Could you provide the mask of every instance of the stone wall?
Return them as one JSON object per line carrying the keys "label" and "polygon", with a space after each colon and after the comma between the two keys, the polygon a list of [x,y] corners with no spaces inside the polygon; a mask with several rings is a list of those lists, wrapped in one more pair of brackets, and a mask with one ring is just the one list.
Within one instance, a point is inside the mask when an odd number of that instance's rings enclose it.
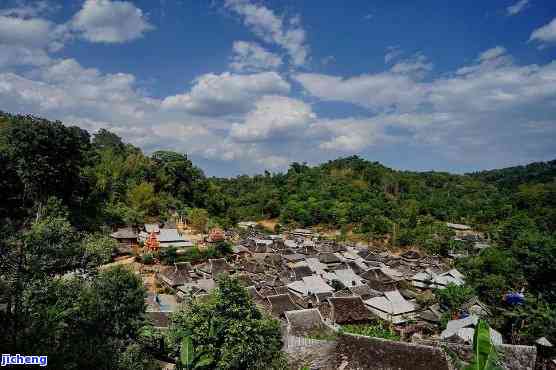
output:
{"label": "stone wall", "polygon": [[[348,370],[373,369],[380,370],[451,370],[455,369],[446,351],[456,354],[462,360],[469,360],[472,355],[472,347],[468,345],[446,344],[446,349],[442,347],[436,342],[430,345],[393,341],[351,334],[339,333],[335,341],[309,341],[303,346],[286,348],[292,368],[308,367],[312,369],[329,370],[335,369]],[[497,347],[502,367],[507,370],[534,370],[536,358],[536,348],[531,346],[501,345]]]}
{"label": "stone wall", "polygon": [[[496,346],[500,363],[505,370],[533,370],[535,366],[537,352],[536,347],[532,346],[513,345],[504,344]],[[452,343],[446,345],[448,349],[457,354],[460,359],[468,361],[473,356],[473,350],[471,346],[467,345],[450,344]]]}
{"label": "stone wall", "polygon": [[342,334],[337,338],[336,353],[336,365],[345,369],[410,370],[451,370],[452,368],[445,353],[441,348],[410,343],[394,341],[349,334]]}

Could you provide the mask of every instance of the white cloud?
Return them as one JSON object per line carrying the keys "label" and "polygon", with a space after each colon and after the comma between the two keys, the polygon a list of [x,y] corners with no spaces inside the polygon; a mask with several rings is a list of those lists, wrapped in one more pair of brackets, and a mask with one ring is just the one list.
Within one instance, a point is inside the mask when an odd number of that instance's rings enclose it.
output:
{"label": "white cloud", "polygon": [[270,94],[287,94],[290,90],[290,84],[275,72],[264,72],[246,75],[235,74],[226,72],[219,75],[211,73],[203,75],[195,80],[194,85],[188,93],[166,97],[162,103],[163,108],[167,109],[182,110],[194,114],[214,116],[246,112],[251,108],[258,97]]}
{"label": "white cloud", "polygon": [[518,2],[506,8],[507,14],[507,15],[511,16],[516,15],[521,12],[525,9],[529,2],[529,0],[519,0]]}
{"label": "white cloud", "polygon": [[556,138],[556,61],[543,65],[517,65],[502,46],[498,46],[483,52],[472,62],[451,73],[424,80],[415,77],[414,71],[424,68],[402,68],[404,62],[430,63],[415,56],[407,60],[399,60],[385,72],[351,77],[332,76],[321,74],[298,74],[293,76],[308,92],[324,101],[333,100],[359,105],[358,115],[332,119],[315,114],[323,102],[309,103],[292,97],[290,84],[276,72],[253,73],[248,75],[229,73],[201,75],[188,92],[163,99],[153,99],[137,88],[135,76],[125,73],[105,73],[93,68],[84,68],[74,59],[46,60],[24,73],[0,73],[0,105],[5,111],[31,113],[94,130],[105,127],[148,152],[163,148],[187,153],[197,160],[201,158],[229,170],[228,174],[260,171],[265,168],[281,171],[292,161],[318,162],[347,154],[359,154],[381,160],[392,157],[385,153],[399,153],[411,163],[426,162],[426,153],[448,169],[462,163],[470,167],[497,167],[530,160],[545,160],[556,155],[553,142]]}
{"label": "white cloud", "polygon": [[[426,82],[408,78],[397,79],[389,72],[346,78],[335,76],[312,74],[301,74],[294,76],[309,93],[323,100],[334,100],[352,103],[368,109],[376,115],[369,117],[353,117],[331,120],[316,119],[310,130],[321,150],[337,153],[362,153],[385,149],[387,144],[410,146],[437,152],[438,156],[452,163],[480,163],[493,167],[511,164],[516,161],[545,159],[556,154],[552,142],[555,138],[556,130],[551,119],[556,113],[556,61],[542,66],[534,65],[519,66],[515,64],[504,48],[495,47],[480,54],[473,64],[464,66],[452,74]],[[543,122],[533,126],[530,122]]]}
{"label": "white cloud", "polygon": [[395,73],[406,74],[414,77],[418,79],[422,78],[427,73],[433,69],[433,64],[423,55],[418,53],[411,58],[397,62],[393,67],[392,65],[391,71]]}
{"label": "white cloud", "polygon": [[321,74],[305,73],[294,75],[293,78],[301,84],[311,94],[324,100],[333,101],[345,101],[368,108],[374,112],[414,109],[423,99],[425,91],[424,86],[415,83],[412,77],[408,75],[390,72],[384,72],[375,74],[366,74],[356,77],[346,78]]}
{"label": "white cloud", "polygon": [[12,73],[0,73],[0,101],[7,102],[6,109],[22,112],[31,112],[49,117],[58,117],[70,115],[82,115],[96,121],[141,119],[145,114],[145,110],[152,109],[153,101],[136,93],[134,86],[135,79],[132,75],[120,73],[112,74],[101,74],[97,69],[85,69],[72,59],[57,60],[30,72],[28,76],[23,76]]}
{"label": "white cloud", "polygon": [[231,128],[231,137],[240,141],[254,141],[270,139],[275,139],[283,137],[291,137],[309,125],[316,117],[309,105],[299,100],[280,96],[264,96],[255,103],[255,109],[247,114],[243,123],[234,123]]}
{"label": "white cloud", "polygon": [[42,49],[30,48],[23,46],[0,44],[0,69],[3,68],[13,66],[24,65],[37,66],[47,64],[51,60],[46,51]]}
{"label": "white cloud", "polygon": [[256,43],[252,43],[244,41],[235,41],[233,45],[233,52],[232,61],[229,66],[235,71],[248,72],[277,69],[283,64],[281,57],[273,53],[268,51]]}
{"label": "white cloud", "polygon": [[58,4],[54,4],[49,1],[43,0],[35,1],[29,3],[21,3],[16,7],[0,9],[0,16],[5,16],[21,18],[26,18],[37,17],[44,14],[52,13],[60,9],[60,7]]}
{"label": "white cloud", "polygon": [[39,49],[57,49],[56,39],[55,35],[56,27],[52,22],[39,18],[21,18],[13,16],[0,16],[0,44]]}
{"label": "white cloud", "polygon": [[306,31],[301,27],[299,17],[294,17],[287,19],[278,16],[270,9],[265,6],[252,3],[248,0],[225,0],[225,6],[242,17],[244,24],[254,32],[259,37],[267,43],[273,43],[278,45],[287,51],[294,65],[299,66],[306,64],[309,56],[309,48],[306,42]]}
{"label": "white cloud", "polygon": [[120,43],[136,39],[142,37],[144,33],[154,28],[146,19],[141,9],[137,8],[133,3],[125,1],[97,0],[86,0],[79,12],[75,14],[72,20],[72,24],[73,28],[82,33],[82,37],[92,42],[115,43]]}
{"label": "white cloud", "polygon": [[533,31],[530,37],[530,41],[536,41],[544,43],[556,43],[556,17],[551,22]]}
{"label": "white cloud", "polygon": [[482,62],[498,58],[507,52],[505,48],[500,46],[495,47],[487,50],[481,53],[478,58],[479,61]]}
{"label": "white cloud", "polygon": [[402,50],[397,46],[390,46],[386,49],[387,51],[384,58],[385,63],[387,64],[393,61],[403,54]]}

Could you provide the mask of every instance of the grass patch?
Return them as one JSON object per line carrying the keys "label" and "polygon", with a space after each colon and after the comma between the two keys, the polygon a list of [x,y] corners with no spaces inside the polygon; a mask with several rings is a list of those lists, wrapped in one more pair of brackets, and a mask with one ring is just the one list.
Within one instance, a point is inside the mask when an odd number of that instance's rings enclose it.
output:
{"label": "grass patch", "polygon": [[337,333],[334,332],[329,330],[321,329],[314,329],[305,335],[306,338],[318,340],[322,340],[331,341],[337,339]]}
{"label": "grass patch", "polygon": [[379,321],[369,323],[361,324],[355,324],[343,325],[341,329],[342,333],[348,333],[361,335],[366,336],[399,341],[401,338],[387,323]]}

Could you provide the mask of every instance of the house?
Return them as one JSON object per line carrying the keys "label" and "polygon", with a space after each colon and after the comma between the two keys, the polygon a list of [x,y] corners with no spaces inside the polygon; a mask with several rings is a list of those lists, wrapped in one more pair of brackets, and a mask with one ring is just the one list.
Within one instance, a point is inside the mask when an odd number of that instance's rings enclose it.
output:
{"label": "house", "polygon": [[326,325],[321,314],[318,309],[306,309],[290,311],[286,311],[285,315],[288,327],[288,332],[297,336],[302,336],[321,331],[326,331],[331,330]]}
{"label": "house", "polygon": [[415,318],[416,317],[417,305],[403,298],[403,297],[398,290],[393,290],[395,291],[384,292],[384,296],[370,298],[364,302],[370,310],[372,312],[381,318],[395,324],[402,323]]}
{"label": "house", "polygon": [[411,280],[412,285],[423,289],[430,288],[436,288],[441,289],[445,288],[449,284],[454,284],[460,286],[465,284],[465,276],[458,271],[459,270],[453,269],[440,274],[435,274],[432,270],[428,269],[424,272],[420,272],[412,276]]}
{"label": "house", "polygon": [[295,253],[293,254],[286,254],[281,257],[287,262],[285,263],[293,263],[305,260],[306,257],[305,256],[300,254]]}
{"label": "house", "polygon": [[303,277],[301,281],[295,281],[287,285],[292,292],[305,297],[311,295],[317,296],[321,300],[329,296],[331,296],[334,291],[335,290],[324,281],[321,277],[317,276],[309,276],[307,277]]}
{"label": "house", "polygon": [[303,229],[297,228],[299,229],[295,229],[289,232],[290,236],[294,237],[295,238],[312,238],[314,234],[311,230],[307,229]]}
{"label": "house", "polygon": [[314,257],[310,257],[312,258],[307,258],[305,261],[311,270],[312,271],[316,274],[324,273],[327,266],[319,261],[319,259]]}
{"label": "house", "polygon": [[160,229],[158,224],[144,224],[144,228],[146,233],[149,234],[153,232],[157,234],[160,233]]}
{"label": "house", "polygon": [[214,228],[210,230],[207,241],[210,243],[215,243],[220,242],[225,240],[225,237],[224,232],[222,229],[218,228]]}
{"label": "house", "polygon": [[[440,336],[441,340],[469,344],[473,344],[474,329],[478,323],[479,317],[475,315],[471,315],[461,319],[448,321],[445,331],[444,329]],[[499,345],[503,344],[502,334],[489,327],[491,342],[495,345]]]}
{"label": "house", "polygon": [[227,273],[233,270],[232,266],[228,264],[225,258],[219,258],[217,259],[209,259],[208,262],[198,267],[199,270],[204,273],[209,274],[215,277],[219,274],[223,273]]}
{"label": "house", "polygon": [[389,276],[380,268],[373,268],[361,274],[361,277],[367,281],[368,286],[374,290],[383,292],[388,291],[395,290],[397,285],[397,281],[393,279]]}
{"label": "house", "polygon": [[[176,228],[164,228],[160,230],[158,236],[159,247],[162,249],[170,247],[182,248],[193,247],[194,245],[192,242],[186,239],[180,234]],[[155,233],[150,235],[156,235]]]}
{"label": "house", "polygon": [[216,286],[215,280],[211,279],[201,279],[194,281],[187,282],[177,288],[176,296],[181,300],[183,300],[190,295],[197,296],[201,296],[209,294]]}
{"label": "house", "polygon": [[481,317],[487,317],[491,315],[491,312],[488,306],[479,300],[478,297],[472,297],[466,302],[462,305],[462,309],[472,315],[475,315]]}
{"label": "house", "polygon": [[138,246],[138,242],[137,240],[138,236],[136,232],[130,227],[121,228],[109,235],[119,243],[120,247],[125,247],[132,248]]}
{"label": "house", "polygon": [[332,321],[337,324],[349,324],[367,322],[371,320],[373,316],[363,301],[360,296],[353,296],[349,297],[331,297],[327,299],[330,305],[330,317]]}
{"label": "house", "polygon": [[350,286],[346,288],[350,293],[350,295],[354,295],[359,296],[364,300],[371,299],[369,298],[380,296],[382,295],[382,292],[377,290],[372,289],[369,285],[365,284],[366,285],[362,285]]}
{"label": "house", "polygon": [[327,269],[333,269],[341,265],[343,261],[340,258],[336,253],[320,253],[318,257],[319,261],[327,266]]}
{"label": "house", "polygon": [[238,227],[242,229],[249,229],[254,228],[257,226],[257,222],[249,221],[241,221],[243,222],[238,222]]}
{"label": "house", "polygon": [[340,282],[346,287],[361,285],[363,285],[366,283],[365,280],[355,273],[353,270],[349,269],[342,269],[340,270],[335,270],[334,273],[337,277]]}
{"label": "house", "polygon": [[471,230],[471,227],[467,225],[452,223],[446,223],[446,226],[449,228],[460,231],[464,231]]}
{"label": "house", "polygon": [[305,262],[301,261],[296,263],[292,266],[292,270],[295,275],[296,280],[301,280],[305,277],[312,276],[312,271],[309,267]]}
{"label": "house", "polygon": [[420,312],[419,314],[419,318],[427,322],[434,324],[440,324],[442,318],[443,312],[440,307],[441,306],[437,303]]}
{"label": "house", "polygon": [[289,294],[278,294],[276,295],[271,295],[266,297],[270,305],[270,309],[271,313],[277,317],[284,317],[286,311],[296,310],[299,308],[292,300]]}
{"label": "house", "polygon": [[166,266],[162,268],[157,275],[157,279],[164,285],[171,289],[175,289],[179,286],[184,284],[192,280],[190,273],[192,270],[190,263],[185,263],[175,263],[174,266]]}
{"label": "house", "polygon": [[168,319],[170,314],[175,311],[178,305],[176,298],[172,295],[164,294],[148,293],[146,300],[146,315],[148,319],[152,324],[156,328],[164,329],[168,327]]}
{"label": "house", "polygon": [[265,309],[269,309],[269,304],[268,300],[259,293],[255,287],[256,286],[251,286],[247,288],[247,290],[253,301],[256,305]]}

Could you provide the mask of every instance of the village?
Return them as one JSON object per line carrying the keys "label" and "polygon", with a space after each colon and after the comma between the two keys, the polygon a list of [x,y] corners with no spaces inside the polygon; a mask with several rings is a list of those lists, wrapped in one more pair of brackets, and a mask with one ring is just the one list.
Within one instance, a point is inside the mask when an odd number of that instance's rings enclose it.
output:
{"label": "village", "polygon": [[[329,362],[330,353],[339,350],[325,346],[341,334],[352,333],[406,344],[408,353],[447,345],[455,351],[473,343],[474,330],[480,319],[490,317],[489,308],[476,297],[469,298],[456,310],[450,310],[435,299],[434,292],[465,284],[465,276],[453,266],[456,259],[489,248],[489,244],[482,234],[465,225],[447,223],[454,232],[454,238],[467,247],[462,250],[452,251],[447,258],[428,255],[415,248],[395,250],[362,242],[339,241],[310,229],[294,229],[274,234],[256,222],[239,222],[235,229],[225,230],[215,227],[206,234],[195,233],[183,217],[175,216],[170,222],[146,224],[139,230],[128,228],[119,229],[110,235],[120,243],[113,264],[127,264],[141,277],[147,290],[147,316],[156,329],[167,330],[170,315],[191,299],[203,299],[217,286],[216,279],[221,274],[227,274],[240,280],[258,307],[282,322],[282,334],[285,352],[295,361],[312,364],[313,368],[328,368],[323,363]],[[506,345],[500,332],[490,328],[490,341],[508,354],[507,368],[531,368],[535,362],[536,347]],[[226,252],[218,256],[180,261],[180,255],[191,254],[192,248],[201,252],[224,244]],[[362,354],[354,355],[351,361],[375,361]],[[509,298],[517,302],[524,297],[518,292]],[[540,338],[539,346],[553,346],[544,338]],[[359,341],[356,346],[377,346]],[[440,356],[437,352],[425,350],[432,356]],[[390,362],[397,356],[388,356]],[[347,353],[344,363],[350,360]],[[351,348],[348,352],[358,353]],[[172,255],[171,259],[162,257]]]}

